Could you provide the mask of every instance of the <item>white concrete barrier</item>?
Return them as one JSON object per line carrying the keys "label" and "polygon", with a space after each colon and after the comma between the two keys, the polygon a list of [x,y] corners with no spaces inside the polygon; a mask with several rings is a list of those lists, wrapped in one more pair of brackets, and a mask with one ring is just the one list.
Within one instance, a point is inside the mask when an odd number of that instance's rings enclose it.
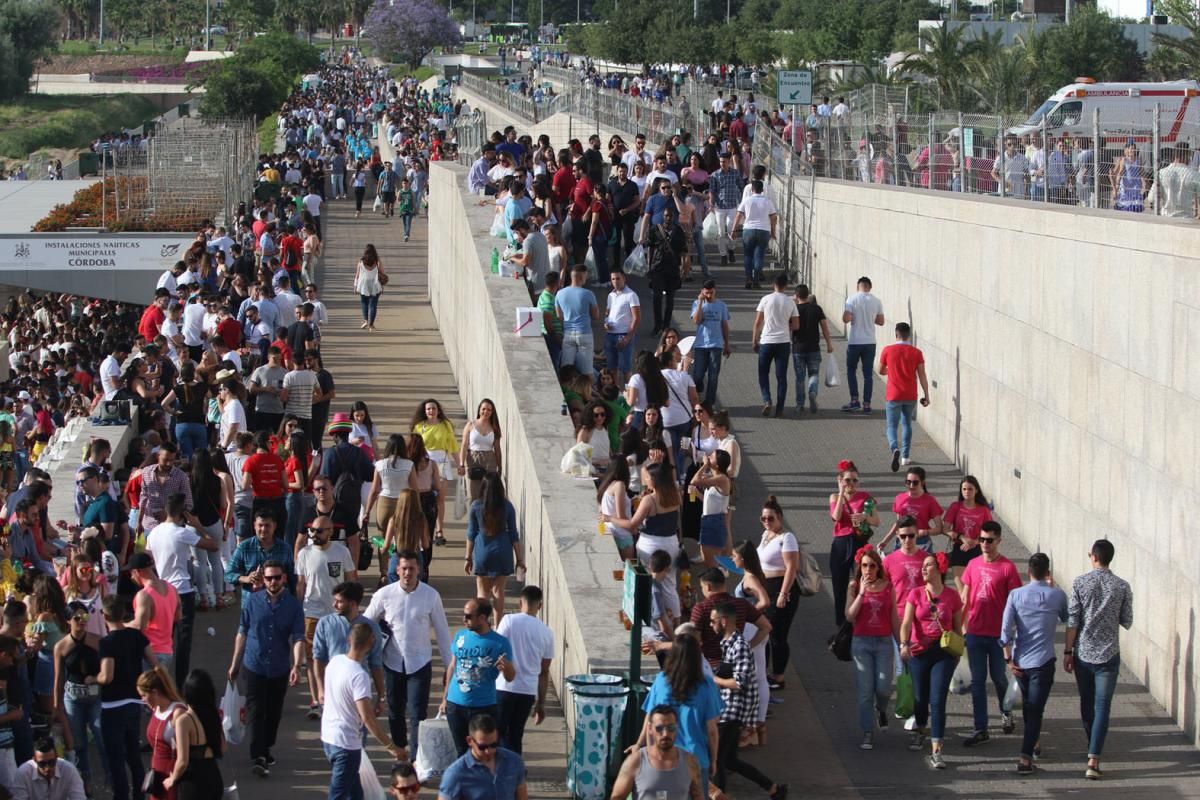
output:
{"label": "white concrete barrier", "polygon": [[[871,277],[888,323],[877,331],[880,348],[893,340],[894,322],[908,321],[926,359],[933,403],[918,412],[920,424],[967,472],[976,475],[1001,515],[1029,549],[1051,555],[1057,582],[1069,590],[1071,579],[1090,568],[1086,556],[1094,539],[1108,537],[1117,548],[1113,570],[1131,583],[1135,597],[1133,630],[1122,634],[1122,660],[1194,739],[1200,710],[1195,608],[1200,600],[1200,544],[1189,519],[1200,504],[1200,259],[1200,227],[1194,222],[994,200],[990,198],[818,180],[815,197],[813,286],[819,301],[840,326],[840,308],[861,274]],[[883,407],[883,386],[876,387],[875,403]]]}

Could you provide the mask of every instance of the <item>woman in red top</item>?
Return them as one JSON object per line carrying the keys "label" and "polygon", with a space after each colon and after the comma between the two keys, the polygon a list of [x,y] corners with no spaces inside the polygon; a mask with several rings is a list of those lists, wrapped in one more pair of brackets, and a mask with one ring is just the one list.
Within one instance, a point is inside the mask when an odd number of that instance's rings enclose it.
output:
{"label": "woman in red top", "polygon": [[261,508],[271,509],[276,521],[276,529],[286,531],[288,518],[285,502],[285,490],[286,484],[284,463],[271,449],[270,434],[266,431],[258,431],[255,436],[255,453],[247,458],[242,468],[244,487],[248,483],[252,493],[252,505],[255,516]]}
{"label": "woman in red top", "polygon": [[845,612],[848,586],[853,566],[853,557],[859,546],[866,543],[861,533],[856,533],[857,528],[864,523],[871,526],[880,525],[878,513],[873,510],[869,516],[864,513],[864,506],[868,500],[873,499],[870,494],[859,489],[859,477],[856,465],[851,460],[842,460],[838,465],[838,491],[829,497],[830,516],[833,521],[833,537],[829,564],[834,597],[835,624],[838,628],[846,621]]}
{"label": "woman in red top", "polygon": [[864,734],[860,749],[873,750],[874,733],[877,720],[880,730],[888,726],[887,705],[892,691],[893,659],[893,642],[899,638],[899,620],[891,582],[884,570],[881,555],[871,544],[865,544],[855,555],[856,570],[849,587],[849,598],[846,605],[846,618],[854,625],[851,652],[855,670],[858,705],[858,720]]}
{"label": "woman in red top", "polygon": [[175,794],[174,788],[168,790],[163,787],[162,781],[173,772],[176,760],[175,743],[175,721],[186,712],[186,705],[182,703],[172,681],[163,668],[159,666],[140,675],[137,681],[137,691],[151,713],[146,733],[146,741],[152,748],[150,767],[155,776],[147,796],[161,800],[174,800]]}
{"label": "woman in red top", "polygon": [[967,564],[982,553],[978,538],[983,523],[992,519],[988,502],[977,479],[971,475],[967,475],[961,480],[958,498],[947,510],[943,519],[943,530],[951,540],[948,550],[950,564],[956,586],[961,586],[961,577]]}
{"label": "woman in red top", "polygon": [[[918,529],[917,547],[928,552],[933,552],[932,537],[944,533],[942,519],[943,510],[938,502],[926,489],[926,472],[921,466],[908,467],[905,479],[906,490],[896,495],[893,505],[893,511],[898,518],[906,515],[911,516],[916,520]],[[880,543],[880,549],[884,549],[895,535],[898,526],[894,523],[888,533]]]}
{"label": "woman in red top", "polygon": [[307,435],[301,431],[295,431],[289,438],[287,448],[289,454],[284,466],[287,485],[286,507],[287,515],[287,525],[285,535],[289,550],[294,548],[305,506],[312,497],[312,480],[316,472]]}
{"label": "woman in red top", "polygon": [[963,627],[963,604],[958,593],[944,585],[944,576],[948,568],[948,559],[945,553],[926,556],[922,566],[924,585],[911,590],[907,599],[900,634],[900,654],[912,673],[915,703],[916,726],[910,738],[909,749],[918,752],[923,749],[927,733],[926,724],[932,722],[932,752],[926,761],[932,769],[945,769],[945,763],[941,755],[946,719],[946,705],[950,682],[959,659],[945,652],[940,645],[941,634],[952,630],[961,634]]}

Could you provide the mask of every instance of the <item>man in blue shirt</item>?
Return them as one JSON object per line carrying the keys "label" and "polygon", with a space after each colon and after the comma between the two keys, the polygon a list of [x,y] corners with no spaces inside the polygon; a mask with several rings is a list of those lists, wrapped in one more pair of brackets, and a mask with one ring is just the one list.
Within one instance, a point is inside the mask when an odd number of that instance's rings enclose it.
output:
{"label": "man in blue shirt", "polygon": [[697,327],[692,351],[693,363],[692,376],[698,392],[703,395],[703,400],[710,408],[715,405],[722,355],[727,358],[731,353],[729,338],[729,327],[730,315],[725,302],[716,299],[716,281],[709,279],[704,282],[697,298],[692,305],[691,316]]}
{"label": "man in blue shirt", "polygon": [[262,580],[266,590],[250,594],[243,602],[239,626],[228,677],[231,682],[236,682],[239,672],[245,667],[246,710],[249,729],[249,749],[254,774],[262,778],[269,776],[269,768],[276,761],[269,751],[275,743],[288,685],[295,686],[299,681],[299,669],[304,653],[304,617],[302,604],[285,587],[286,576],[282,562],[272,559],[262,565]]}
{"label": "man in blue shirt", "polygon": [[363,586],[356,582],[343,582],[333,588],[333,602],[336,613],[322,617],[316,625],[312,647],[313,663],[319,695],[317,702],[324,706],[324,668],[335,656],[349,653],[349,633],[354,624],[363,623],[370,626],[374,634],[374,641],[365,663],[369,671],[377,697],[376,713],[380,714],[385,693],[383,662],[383,649],[385,641],[377,623],[361,614],[361,604],[364,594]]}
{"label": "man in blue shirt", "polygon": [[469,750],[447,768],[441,779],[438,792],[438,800],[527,800],[528,792],[525,780],[525,767],[520,755],[500,747],[496,719],[488,714],[477,714],[469,721]]}
{"label": "man in blue shirt", "polygon": [[582,264],[575,264],[571,273],[571,286],[559,290],[555,297],[556,312],[563,325],[563,339],[559,367],[572,364],[583,374],[589,376],[593,375],[593,344],[592,321],[600,318],[599,306],[594,293],[586,288],[587,268]]}
{"label": "man in blue shirt", "polygon": [[1057,624],[1068,620],[1068,602],[1065,592],[1052,584],[1049,556],[1036,552],[1030,557],[1028,569],[1030,583],[1008,594],[1002,621],[1001,640],[1005,659],[1019,684],[1024,699],[1022,707],[1024,735],[1017,770],[1021,775],[1034,773],[1033,756],[1040,752],[1039,740],[1045,706],[1053,683],[1056,665],[1055,650],[1055,633]]}
{"label": "man in blue shirt", "polygon": [[288,588],[294,588],[295,574],[293,552],[284,540],[276,537],[276,520],[270,508],[264,507],[255,512],[254,527],[254,537],[243,540],[237,547],[226,565],[225,581],[230,584],[238,584],[241,588],[243,605],[250,595],[264,588],[262,572],[267,562],[273,560],[278,561],[284,568]]}
{"label": "man in blue shirt", "polygon": [[639,240],[642,245],[646,245],[649,227],[663,223],[664,210],[669,207],[677,210],[676,203],[672,190],[672,186],[668,178],[657,178],[651,191],[647,196],[644,203],[644,212],[639,232]]}
{"label": "man in blue shirt", "polygon": [[508,682],[515,678],[512,648],[508,639],[492,630],[491,618],[493,610],[490,602],[482,598],[475,598],[467,601],[464,607],[464,623],[467,627],[455,634],[451,647],[451,656],[446,672],[448,684],[438,713],[446,716],[459,757],[468,751],[468,727],[472,718],[484,713],[494,720],[497,714],[496,677],[502,673]]}

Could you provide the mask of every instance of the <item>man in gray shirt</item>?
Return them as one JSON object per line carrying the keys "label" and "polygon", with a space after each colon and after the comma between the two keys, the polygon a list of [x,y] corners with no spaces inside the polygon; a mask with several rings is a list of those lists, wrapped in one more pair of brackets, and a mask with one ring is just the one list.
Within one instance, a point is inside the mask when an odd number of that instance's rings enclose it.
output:
{"label": "man in gray shirt", "polygon": [[268,362],[254,370],[250,378],[250,394],[255,398],[254,429],[259,430],[265,429],[274,432],[278,430],[283,418],[284,406],[280,398],[287,370],[282,363],[282,352],[278,346],[270,346],[267,351]]}
{"label": "man in gray shirt", "polygon": [[525,269],[526,279],[532,287],[544,286],[545,276],[550,270],[548,243],[540,229],[541,216],[536,221],[532,216],[533,212],[540,214],[540,209],[532,209],[530,219],[517,219],[512,224],[512,230],[517,242],[521,245],[521,251],[513,256],[512,260]]}

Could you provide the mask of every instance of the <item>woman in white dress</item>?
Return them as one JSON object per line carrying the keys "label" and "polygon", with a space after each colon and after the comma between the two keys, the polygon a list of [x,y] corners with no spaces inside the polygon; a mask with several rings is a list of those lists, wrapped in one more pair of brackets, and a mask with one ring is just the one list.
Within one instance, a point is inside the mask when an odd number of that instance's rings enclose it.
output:
{"label": "woman in white dress", "polygon": [[354,290],[359,294],[363,321],[360,328],[374,331],[379,298],[388,279],[374,244],[367,244],[357,265],[354,280]]}

